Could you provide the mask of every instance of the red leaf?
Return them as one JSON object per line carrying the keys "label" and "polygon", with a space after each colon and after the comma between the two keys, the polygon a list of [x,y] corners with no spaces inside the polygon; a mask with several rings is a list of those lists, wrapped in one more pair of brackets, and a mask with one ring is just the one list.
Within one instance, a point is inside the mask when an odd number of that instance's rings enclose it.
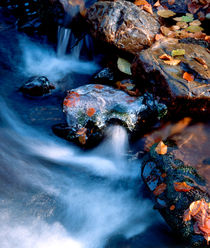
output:
{"label": "red leaf", "polygon": [[184,72],[183,77],[183,79],[187,80],[188,82],[192,82],[194,80],[194,76],[191,74],[187,72]]}
{"label": "red leaf", "polygon": [[178,192],[187,192],[193,189],[194,188],[186,184],[186,182],[174,182],[174,189]]}

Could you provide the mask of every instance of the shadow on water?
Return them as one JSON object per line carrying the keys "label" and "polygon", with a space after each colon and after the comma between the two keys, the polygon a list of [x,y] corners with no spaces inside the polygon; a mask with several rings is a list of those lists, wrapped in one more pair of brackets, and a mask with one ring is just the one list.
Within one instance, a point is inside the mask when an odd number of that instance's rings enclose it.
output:
{"label": "shadow on water", "polygon": [[[0,114],[0,164],[0,225],[0,246],[6,248],[47,248],[63,248],[134,247],[154,247],[154,242],[156,247],[175,247],[175,239],[161,219],[158,213],[153,210],[151,201],[144,197],[142,183],[140,177],[140,160],[128,161],[125,155],[128,148],[127,135],[124,129],[117,127],[113,128],[104,143],[92,151],[84,152],[78,148],[54,136],[50,129],[52,125],[64,119],[61,106],[65,90],[84,84],[97,69],[97,65],[92,62],[83,62],[71,57],[58,58],[52,48],[35,43],[22,35],[16,33],[11,26],[0,31],[0,73],[1,77],[0,90],[1,94],[0,101],[1,105]],[[45,75],[57,86],[57,91],[51,95],[36,99],[23,96],[17,89],[30,77],[36,75]],[[116,150],[116,144],[119,140],[119,135],[123,140],[120,150]],[[178,243],[176,247],[181,247]]]}

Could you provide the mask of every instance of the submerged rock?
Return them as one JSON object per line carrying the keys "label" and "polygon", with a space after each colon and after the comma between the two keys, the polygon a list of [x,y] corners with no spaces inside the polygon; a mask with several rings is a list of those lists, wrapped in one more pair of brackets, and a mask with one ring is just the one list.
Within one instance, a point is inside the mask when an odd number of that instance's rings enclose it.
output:
{"label": "submerged rock", "polygon": [[[143,51],[138,55],[136,57],[132,65],[132,71],[138,83],[139,79],[144,79],[148,84],[137,85],[140,87],[150,87],[153,92],[161,97],[170,104],[176,102],[175,108],[185,108],[189,105],[196,104],[193,112],[196,108],[201,112],[208,112],[210,104],[210,55],[207,49],[199,45],[180,43],[175,39],[166,39],[155,43],[151,48]],[[173,57],[173,53],[179,50],[183,51],[183,55]],[[181,107],[180,102],[185,103]],[[161,58],[161,56],[165,56],[165,58]],[[171,57],[171,62],[169,57]]]}
{"label": "submerged rock", "polygon": [[130,53],[135,54],[145,48],[151,46],[154,41],[156,35],[159,31],[160,25],[155,16],[139,8],[131,2],[120,0],[114,2],[106,1],[101,1],[97,2],[90,7],[87,12],[87,20],[90,25],[92,35],[96,38],[106,42],[118,48]]}
{"label": "submerged rock", "polygon": [[125,126],[131,133],[139,127],[143,127],[152,123],[166,111],[165,105],[158,103],[149,93],[138,97],[131,96],[124,92],[111,87],[98,84],[89,84],[70,91],[68,93],[64,101],[63,106],[68,125],[56,125],[53,129],[56,134],[68,140],[76,142],[83,145],[87,143],[93,144],[102,139],[105,128],[110,124],[115,123]]}
{"label": "submerged rock", "polygon": [[156,207],[169,225],[184,239],[190,243],[190,247],[207,247],[208,242],[210,239],[210,227],[209,223],[210,217],[210,174],[209,147],[210,134],[208,124],[199,124],[190,126],[182,132],[163,142],[167,145],[167,150],[161,154],[159,149],[160,143],[152,146],[149,153],[144,158],[142,170],[142,176],[144,181],[155,198]]}
{"label": "submerged rock", "polygon": [[50,83],[48,79],[44,76],[40,76],[42,77],[34,77],[24,84],[20,89],[24,94],[31,96],[42,96],[47,94],[51,92],[52,89],[55,89],[55,86]]}

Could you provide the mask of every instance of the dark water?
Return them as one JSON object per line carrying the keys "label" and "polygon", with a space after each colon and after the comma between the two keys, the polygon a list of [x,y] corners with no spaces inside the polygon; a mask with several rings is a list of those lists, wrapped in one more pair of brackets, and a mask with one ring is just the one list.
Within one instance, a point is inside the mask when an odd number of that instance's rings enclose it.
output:
{"label": "dark water", "polygon": [[[112,248],[165,247],[182,247],[166,225],[156,210],[153,209],[153,205],[146,193],[140,175],[141,162],[137,160],[129,160],[127,154],[129,149],[127,133],[122,127],[114,127],[109,130],[107,137],[103,144],[91,151],[85,152],[71,144],[54,136],[51,130],[52,125],[63,121],[62,102],[66,90],[87,83],[90,77],[98,68],[97,63],[79,61],[74,56],[58,58],[54,50],[47,46],[30,40],[23,35],[17,34],[12,25],[5,24],[1,17],[0,34],[0,141],[0,247],[5,248],[97,248],[108,247]],[[25,97],[17,90],[29,77],[35,75],[44,75],[57,85],[57,90],[53,94],[40,99]]]}

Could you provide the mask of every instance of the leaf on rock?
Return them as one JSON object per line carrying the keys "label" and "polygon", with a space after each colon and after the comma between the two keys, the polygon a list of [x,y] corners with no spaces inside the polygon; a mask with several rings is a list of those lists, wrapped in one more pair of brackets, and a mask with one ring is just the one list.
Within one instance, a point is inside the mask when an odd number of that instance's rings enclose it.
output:
{"label": "leaf on rock", "polygon": [[152,6],[154,7],[158,7],[162,5],[160,3],[159,0]]}
{"label": "leaf on rock", "polygon": [[165,37],[161,34],[156,34],[155,37],[156,42],[157,41],[164,38]]}
{"label": "leaf on rock", "polygon": [[117,61],[117,65],[119,70],[124,73],[130,75],[132,75],[131,70],[131,65],[128,61],[124,59],[119,57]]}
{"label": "leaf on rock", "polygon": [[196,25],[194,26],[200,26],[201,24],[202,23],[198,20],[195,20],[189,23],[190,26]]}
{"label": "leaf on rock", "polygon": [[193,26],[188,26],[190,27],[186,28],[186,32],[187,31],[194,33],[199,32],[204,30],[202,27],[194,25],[191,25]]}
{"label": "leaf on rock", "polygon": [[184,72],[183,77],[183,79],[187,80],[188,82],[192,82],[194,80],[194,76],[191,74],[187,72]]}
{"label": "leaf on rock", "polygon": [[133,3],[138,6],[150,4],[145,0],[137,0]]}
{"label": "leaf on rock", "polygon": [[145,5],[144,4],[143,8],[145,11],[151,14],[153,14],[152,6],[149,4]]}
{"label": "leaf on rock", "polygon": [[154,195],[157,196],[164,192],[167,186],[165,183],[161,183],[161,184],[157,186],[155,190],[153,192]]}
{"label": "leaf on rock", "polygon": [[171,53],[173,57],[178,56],[185,55],[185,49],[175,49],[177,50],[172,50],[172,53]]}
{"label": "leaf on rock", "polygon": [[95,113],[96,112],[95,108],[89,108],[86,110],[86,114],[90,117],[92,117]]}
{"label": "leaf on rock", "polygon": [[198,57],[195,57],[195,60],[199,62],[200,64],[204,66],[204,68],[208,69],[206,68],[208,68],[206,61],[202,58]]}
{"label": "leaf on rock", "polygon": [[210,237],[210,203],[208,203],[204,200],[206,199],[200,199],[202,200],[195,201],[191,203],[188,209],[184,212],[183,219],[185,221],[189,221],[193,218],[195,222],[194,225],[194,232],[197,234],[203,235],[204,237],[207,241],[207,245],[209,245]]}
{"label": "leaf on rock", "polygon": [[164,54],[158,57],[161,59],[164,60],[171,60],[173,58],[171,56],[165,53],[166,54]]}
{"label": "leaf on rock", "polygon": [[177,14],[175,13],[174,12],[170,10],[165,9],[163,10],[159,10],[157,13],[160,17],[167,18],[171,17]]}
{"label": "leaf on rock", "polygon": [[170,56],[171,55],[164,54],[159,57],[159,58],[165,61],[162,61],[166,64],[174,66],[179,64],[181,61],[182,60],[175,59]]}
{"label": "leaf on rock", "polygon": [[190,186],[185,182],[174,182],[174,189],[178,192],[187,192],[193,189],[194,188]]}
{"label": "leaf on rock", "polygon": [[167,145],[165,145],[161,140],[155,149],[156,152],[160,155],[165,155],[167,152]]}

